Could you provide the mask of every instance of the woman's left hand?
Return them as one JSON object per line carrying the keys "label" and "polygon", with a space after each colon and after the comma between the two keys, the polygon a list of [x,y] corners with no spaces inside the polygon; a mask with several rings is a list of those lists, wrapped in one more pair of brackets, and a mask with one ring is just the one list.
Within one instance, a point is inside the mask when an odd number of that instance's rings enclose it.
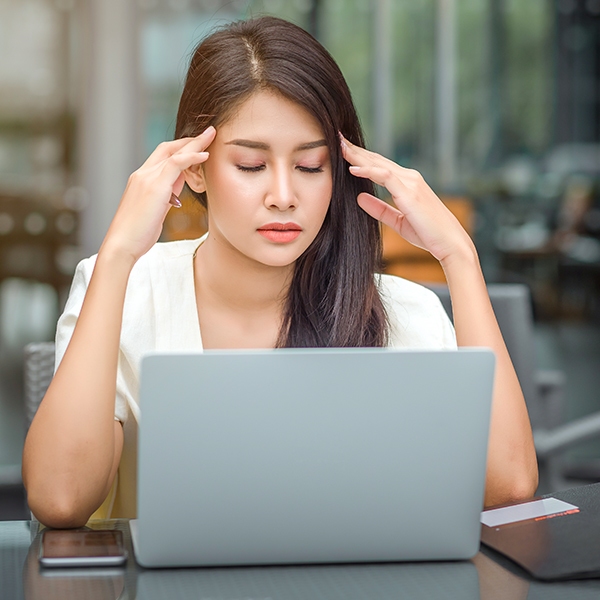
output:
{"label": "woman's left hand", "polygon": [[412,244],[428,251],[443,264],[455,256],[464,256],[466,252],[472,255],[475,250],[472,240],[456,218],[430,188],[418,171],[405,168],[382,156],[353,144],[340,135],[343,156],[350,165],[350,172],[355,176],[369,179],[375,183],[385,187],[390,193],[395,207],[365,192],[359,194],[357,200],[362,209],[374,218],[391,227],[404,238]]}
{"label": "woman's left hand", "polygon": [[350,171],[356,176],[368,179],[387,188],[392,197],[395,207],[384,202],[367,193],[358,194],[358,203],[368,214],[396,230],[399,234],[413,244],[427,250],[440,261],[444,269],[451,294],[454,322],[458,346],[479,346],[492,348],[496,355],[496,369],[487,466],[485,502],[486,506],[522,500],[533,496],[538,482],[536,455],[527,411],[520,385],[494,315],[473,242],[458,221],[429,187],[418,172],[404,168],[377,154],[354,145],[342,138],[343,157],[351,164]]}

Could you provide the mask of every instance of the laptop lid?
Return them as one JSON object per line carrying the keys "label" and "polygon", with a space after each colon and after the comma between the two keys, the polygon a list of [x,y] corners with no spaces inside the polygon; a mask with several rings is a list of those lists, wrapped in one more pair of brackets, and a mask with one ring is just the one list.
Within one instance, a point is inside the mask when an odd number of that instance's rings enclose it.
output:
{"label": "laptop lid", "polygon": [[262,351],[212,351],[199,354],[154,354],[143,358],[141,373],[141,411],[138,465],[138,520],[135,535],[137,561],[146,567],[455,559],[471,557],[478,551],[494,366],[494,354],[488,349],[461,349],[457,351],[408,351],[384,349],[297,349]]}

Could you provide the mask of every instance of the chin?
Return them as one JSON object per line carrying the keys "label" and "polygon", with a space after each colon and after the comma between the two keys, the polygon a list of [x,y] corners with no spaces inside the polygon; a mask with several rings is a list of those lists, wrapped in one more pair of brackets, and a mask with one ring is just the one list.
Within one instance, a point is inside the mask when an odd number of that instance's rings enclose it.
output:
{"label": "chin", "polygon": [[256,256],[251,257],[257,262],[269,267],[280,268],[288,267],[294,263],[302,253],[286,251],[288,252],[276,253],[277,252],[267,253],[263,252]]}
{"label": "chin", "polygon": [[270,245],[272,244],[265,245],[261,244],[261,247],[250,250],[245,256],[263,265],[276,268],[284,268],[294,264],[297,260],[306,250],[305,244],[293,244]]}
{"label": "chin", "polygon": [[235,243],[229,238],[228,244],[247,259],[261,265],[274,268],[282,268],[289,267],[295,263],[302,254],[306,251],[310,244],[306,244],[306,239],[284,244],[277,244],[261,240],[245,240],[245,243],[241,242]]}

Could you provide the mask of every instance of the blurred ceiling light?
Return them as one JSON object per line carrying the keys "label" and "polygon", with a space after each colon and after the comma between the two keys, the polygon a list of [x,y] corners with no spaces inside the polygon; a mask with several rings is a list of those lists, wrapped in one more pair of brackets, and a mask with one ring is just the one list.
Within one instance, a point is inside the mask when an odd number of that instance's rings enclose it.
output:
{"label": "blurred ceiling light", "polygon": [[506,162],[502,170],[502,175],[503,183],[512,195],[521,195],[526,193],[531,189],[536,177],[536,166],[532,158],[528,156],[514,156]]}
{"label": "blurred ceiling light", "polygon": [[72,233],[75,229],[76,225],[76,220],[72,213],[66,212],[61,212],[56,218],[54,223],[56,228],[60,233],[64,235],[68,235]]}
{"label": "blurred ceiling light", "polygon": [[35,212],[29,214],[24,221],[24,227],[27,232],[32,235],[38,235],[42,233],[46,228],[47,223],[45,217],[39,213]]}

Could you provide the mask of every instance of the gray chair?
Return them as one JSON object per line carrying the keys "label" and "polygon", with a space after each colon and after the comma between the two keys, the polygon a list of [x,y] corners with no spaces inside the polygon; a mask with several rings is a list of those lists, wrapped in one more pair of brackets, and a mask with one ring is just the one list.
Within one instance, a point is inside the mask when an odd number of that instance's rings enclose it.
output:
{"label": "gray chair", "polygon": [[[28,430],[39,406],[50,384],[54,373],[55,359],[55,346],[54,342],[29,343],[24,350],[24,399],[26,432]],[[30,517],[32,522],[31,531],[32,541],[38,531],[39,523],[34,515],[30,512]]]}
{"label": "gray chair", "polygon": [[[562,372],[538,370],[535,364],[534,330],[530,294],[527,286],[520,284],[489,284],[488,291],[493,308],[506,345],[519,379],[526,401],[533,429],[547,430],[559,426],[563,421],[563,402],[564,376]],[[437,294],[450,318],[452,319],[452,311],[448,287],[444,285],[426,285]]]}
{"label": "gray chair", "polygon": [[50,384],[54,373],[55,359],[55,346],[54,342],[29,343],[24,350],[24,400],[26,423],[26,429],[28,430],[35,414]]}
{"label": "gray chair", "polygon": [[[561,371],[536,369],[535,361],[534,330],[530,293],[527,286],[520,284],[489,284],[488,291],[495,314],[522,388],[530,416],[540,471],[540,485],[538,493],[546,493],[570,486],[563,476],[562,456],[567,449],[590,439],[600,436],[600,412],[568,423],[564,423],[564,395],[565,377]],[[451,319],[452,311],[448,286],[425,284],[438,295]]]}

